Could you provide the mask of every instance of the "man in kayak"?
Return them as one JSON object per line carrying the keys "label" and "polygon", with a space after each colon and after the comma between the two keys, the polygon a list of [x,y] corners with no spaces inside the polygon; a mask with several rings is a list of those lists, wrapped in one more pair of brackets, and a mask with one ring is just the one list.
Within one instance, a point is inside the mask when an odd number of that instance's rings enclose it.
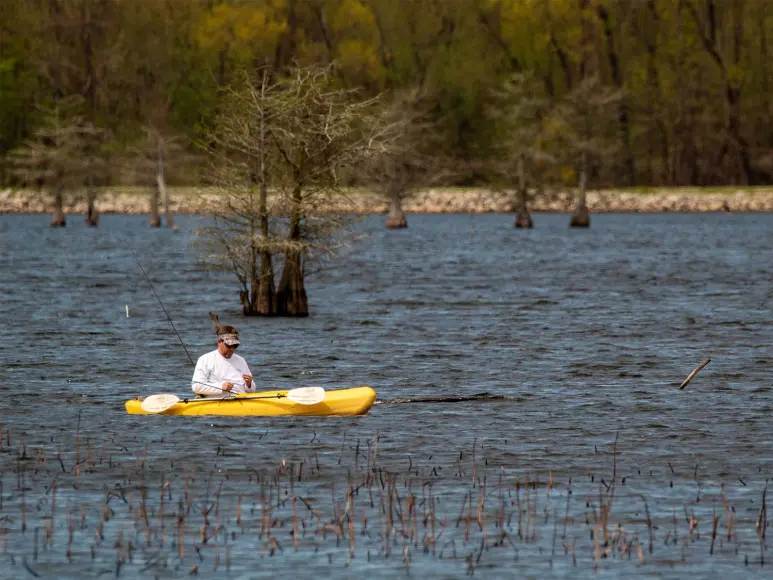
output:
{"label": "man in kayak", "polygon": [[196,394],[204,396],[222,396],[231,393],[238,393],[255,392],[251,372],[244,358],[234,352],[240,344],[238,330],[231,326],[223,326],[218,328],[218,338],[217,349],[201,356],[197,362],[192,381],[192,389]]}

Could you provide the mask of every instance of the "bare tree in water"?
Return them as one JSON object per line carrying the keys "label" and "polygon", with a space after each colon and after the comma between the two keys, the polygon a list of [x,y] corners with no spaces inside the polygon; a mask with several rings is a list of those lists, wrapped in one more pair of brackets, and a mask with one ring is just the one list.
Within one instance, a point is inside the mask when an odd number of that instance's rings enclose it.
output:
{"label": "bare tree in water", "polygon": [[162,223],[161,209],[166,219],[166,225],[174,231],[178,231],[169,202],[169,193],[167,185],[169,171],[171,165],[186,167],[190,166],[194,160],[185,147],[186,141],[181,137],[162,130],[154,126],[150,126],[145,128],[145,136],[129,149],[134,156],[128,163],[134,180],[150,187],[150,217],[149,222],[151,227],[161,227]]}
{"label": "bare tree in water", "polygon": [[402,204],[418,191],[438,183],[449,177],[451,163],[438,154],[437,129],[428,119],[428,115],[422,112],[423,105],[418,91],[411,91],[395,98],[383,108],[381,115],[384,132],[377,151],[359,172],[361,180],[368,189],[376,192],[387,200],[389,205],[385,226],[389,228],[407,228],[407,220]]}
{"label": "bare tree in water", "polygon": [[517,213],[514,223],[515,228],[533,228],[533,222],[528,205],[528,196],[529,188],[538,189],[542,186],[541,168],[553,163],[555,159],[545,150],[543,125],[548,109],[548,100],[539,93],[538,85],[526,74],[516,74],[506,81],[494,96],[496,104],[489,109],[489,116],[496,124],[501,137],[494,148],[494,155],[486,164],[486,172],[496,188],[504,190],[511,196],[511,192],[515,192],[512,204]]}
{"label": "bare tree in water", "polygon": [[276,314],[276,298],[274,268],[274,254],[279,252],[281,234],[276,216],[276,195],[269,200],[268,190],[271,177],[276,170],[277,155],[270,143],[269,126],[275,122],[278,112],[283,103],[277,87],[271,85],[269,70],[262,70],[258,79],[244,73],[239,87],[228,91],[221,102],[219,117],[204,146],[211,156],[210,180],[215,186],[217,197],[207,208],[214,221],[214,225],[199,229],[199,241],[206,253],[206,261],[215,267],[233,271],[241,285],[240,299],[244,315],[270,316]]}
{"label": "bare tree in water", "polygon": [[[357,101],[353,92],[333,87],[332,67],[291,69],[286,75],[273,77],[267,70],[258,78],[245,77],[242,86],[229,92],[209,141],[213,160],[212,179],[218,186],[220,196],[209,209],[215,224],[200,230],[200,241],[206,248],[208,262],[233,271],[242,285],[240,297],[244,315],[307,316],[309,312],[305,283],[310,261],[328,258],[346,241],[340,234],[351,218],[346,212],[350,205],[341,186],[341,175],[352,173],[374,153],[384,133],[380,120],[374,113],[375,100]],[[275,286],[275,270],[280,267],[281,274]]]}
{"label": "bare tree in water", "polygon": [[590,217],[586,199],[586,195],[589,177],[595,171],[610,157],[616,154],[619,148],[619,139],[616,133],[616,105],[623,96],[619,90],[602,85],[596,76],[586,79],[570,92],[556,108],[553,119],[558,142],[563,152],[562,156],[574,166],[578,182],[578,193],[576,205],[571,217],[570,227],[590,227]]}
{"label": "bare tree in water", "polygon": [[12,161],[15,174],[26,182],[38,184],[45,193],[53,198],[54,209],[51,224],[53,228],[66,226],[64,208],[66,197],[75,200],[85,195],[87,204],[86,223],[95,227],[98,223],[98,214],[96,210],[96,201],[99,189],[107,180],[107,164],[103,148],[106,133],[75,113],[78,107],[80,98],[62,100],[56,104],[52,110],[46,111],[43,124],[34,133],[31,139],[12,153]]}

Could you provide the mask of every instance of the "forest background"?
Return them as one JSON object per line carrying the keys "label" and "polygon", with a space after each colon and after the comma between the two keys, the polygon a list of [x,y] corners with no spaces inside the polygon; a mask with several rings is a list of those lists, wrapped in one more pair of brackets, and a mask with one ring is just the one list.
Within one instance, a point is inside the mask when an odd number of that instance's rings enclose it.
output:
{"label": "forest background", "polygon": [[[166,177],[171,185],[196,185],[207,179],[194,153],[219,113],[222,94],[244,70],[337,63],[335,83],[364,97],[413,91],[422,102],[422,113],[432,126],[432,148],[457,168],[445,178],[445,185],[474,185],[523,180],[547,185],[576,186],[585,170],[593,187],[758,185],[770,183],[773,172],[773,102],[770,98],[773,62],[769,55],[773,18],[767,2],[756,0],[203,0],[7,0],[0,11],[0,181],[6,187],[20,184],[10,154],[49,122],[55,106],[79,95],[78,115],[97,135],[100,152],[147,151],[149,133],[180,144],[176,154],[168,150]],[[100,175],[101,181],[125,185],[153,183],[153,174],[135,165],[112,161]],[[540,127],[526,131],[529,119],[539,119]],[[506,87],[521,78],[518,94]],[[514,114],[513,98],[522,105]],[[491,167],[506,157],[508,164]]]}

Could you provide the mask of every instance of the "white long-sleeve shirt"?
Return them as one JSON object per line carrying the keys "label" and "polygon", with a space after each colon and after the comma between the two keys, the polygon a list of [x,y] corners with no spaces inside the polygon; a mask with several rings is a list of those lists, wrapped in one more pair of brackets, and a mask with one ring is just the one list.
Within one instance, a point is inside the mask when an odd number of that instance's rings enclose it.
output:
{"label": "white long-sleeve shirt", "polygon": [[236,394],[256,391],[254,379],[251,388],[247,389],[242,374],[253,376],[244,358],[234,352],[228,359],[221,355],[217,349],[201,356],[197,362],[192,381],[192,391],[198,394],[208,396],[223,396],[227,394],[222,391],[223,383],[230,382],[234,385],[230,393]]}

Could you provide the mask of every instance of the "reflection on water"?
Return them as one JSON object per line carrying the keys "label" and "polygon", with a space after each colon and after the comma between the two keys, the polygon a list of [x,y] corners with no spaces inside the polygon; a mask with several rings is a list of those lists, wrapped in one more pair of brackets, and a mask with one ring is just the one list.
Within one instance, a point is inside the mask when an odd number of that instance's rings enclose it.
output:
{"label": "reflection on water", "polygon": [[[0,485],[0,575],[75,577],[102,574],[185,576],[194,571],[203,577],[254,577],[291,568],[301,574],[458,576],[467,573],[492,576],[515,570],[536,576],[617,575],[705,576],[728,574],[765,577],[760,555],[772,556],[758,536],[764,486],[773,475],[773,430],[770,426],[773,262],[768,258],[773,216],[766,214],[598,215],[589,231],[569,231],[567,215],[538,215],[532,232],[512,229],[512,215],[411,215],[408,231],[384,231],[381,216],[367,219],[371,238],[346,250],[334,268],[309,280],[310,319],[242,319],[232,274],[201,270],[188,246],[199,218],[179,216],[180,233],[147,229],[145,217],[106,215],[96,230],[73,218],[65,229],[49,229],[47,216],[0,216],[0,394]],[[192,366],[124,241],[132,244],[193,357],[215,347],[209,310],[241,328],[243,354],[265,389],[318,385],[328,388],[370,384],[383,400],[491,393],[503,400],[376,405],[367,417],[319,419],[128,417],[121,406],[128,397],[159,392],[187,393]],[[706,357],[713,359],[682,392],[677,386]]]}

